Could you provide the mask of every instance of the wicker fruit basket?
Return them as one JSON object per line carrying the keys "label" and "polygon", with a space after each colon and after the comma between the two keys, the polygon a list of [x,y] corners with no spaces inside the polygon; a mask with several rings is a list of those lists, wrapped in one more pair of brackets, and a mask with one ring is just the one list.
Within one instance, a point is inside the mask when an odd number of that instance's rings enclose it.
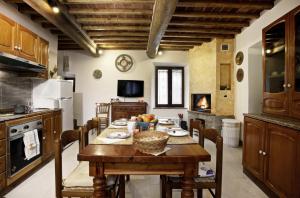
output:
{"label": "wicker fruit basket", "polygon": [[136,149],[144,153],[155,153],[162,152],[164,149],[166,145],[169,138],[169,136],[167,133],[161,132],[142,132],[135,134],[133,137],[133,143]]}

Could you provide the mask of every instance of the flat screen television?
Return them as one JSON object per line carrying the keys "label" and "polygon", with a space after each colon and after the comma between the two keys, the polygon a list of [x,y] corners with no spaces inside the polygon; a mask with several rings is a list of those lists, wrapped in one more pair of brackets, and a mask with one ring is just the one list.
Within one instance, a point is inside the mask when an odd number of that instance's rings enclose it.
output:
{"label": "flat screen television", "polygon": [[124,97],[143,97],[144,95],[144,81],[132,80],[118,80],[118,85],[117,96]]}

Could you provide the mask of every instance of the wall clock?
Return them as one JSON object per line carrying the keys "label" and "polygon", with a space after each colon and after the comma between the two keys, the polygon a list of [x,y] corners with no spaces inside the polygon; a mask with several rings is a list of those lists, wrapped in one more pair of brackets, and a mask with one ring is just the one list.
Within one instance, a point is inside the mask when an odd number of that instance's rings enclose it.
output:
{"label": "wall clock", "polygon": [[243,69],[239,68],[237,71],[236,76],[238,82],[241,82],[242,81],[244,77],[244,73]]}
{"label": "wall clock", "polygon": [[236,54],[235,61],[237,65],[241,65],[243,62],[244,56],[242,51],[240,51]]}
{"label": "wall clock", "polygon": [[94,69],[93,76],[95,79],[100,79],[102,76],[102,71],[98,69],[96,69],[95,71]]}
{"label": "wall clock", "polygon": [[131,57],[132,56],[130,56],[126,54],[122,54],[118,56],[115,61],[115,65],[117,69],[121,72],[125,72],[129,71],[132,67],[133,65],[133,61]]}

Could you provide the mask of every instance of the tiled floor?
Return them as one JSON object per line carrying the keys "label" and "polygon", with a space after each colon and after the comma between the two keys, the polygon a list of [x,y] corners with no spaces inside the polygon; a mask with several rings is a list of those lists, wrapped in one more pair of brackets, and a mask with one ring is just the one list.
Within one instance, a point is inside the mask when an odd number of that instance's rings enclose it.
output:
{"label": "tiled floor", "polygon": [[[227,198],[234,198],[239,197],[248,198],[256,198],[267,197],[258,187],[243,174],[241,160],[242,162],[242,152],[241,148],[231,148],[224,145],[223,172],[223,182],[222,197]],[[54,171],[54,162],[53,160],[25,181],[19,185],[5,196],[5,198],[55,198]],[[126,186],[126,198],[160,198],[159,176],[131,176],[131,180]],[[63,169],[63,175],[67,175],[76,165],[77,162],[76,157],[78,150],[78,144],[74,144],[63,152],[63,160],[64,164]],[[207,142],[206,143],[205,148],[214,156],[215,151],[213,145]],[[173,197],[180,197],[180,192],[177,190],[173,192]],[[204,192],[204,197],[211,197],[206,189]]]}

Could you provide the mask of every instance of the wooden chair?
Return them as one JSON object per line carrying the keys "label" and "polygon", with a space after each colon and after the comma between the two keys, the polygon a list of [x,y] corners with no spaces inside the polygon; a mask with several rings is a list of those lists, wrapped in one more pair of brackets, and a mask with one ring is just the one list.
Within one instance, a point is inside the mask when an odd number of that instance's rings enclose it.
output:
{"label": "wooden chair", "polygon": [[[62,153],[65,148],[72,143],[79,141],[79,150],[83,149],[86,145],[84,140],[87,132],[86,127],[81,127],[77,130],[72,130],[64,131],[59,139],[55,141],[55,166],[56,198],[69,197],[74,197],[87,198],[93,196],[93,181],[92,183],[93,178],[89,177],[89,166],[88,162],[79,162],[78,166],[69,174],[69,176],[64,179],[62,177]],[[107,177],[107,197],[116,197],[115,193],[116,189],[117,177]]]}
{"label": "wooden chair", "polygon": [[98,121],[98,131],[97,136],[100,132],[101,134],[101,131],[109,126],[109,117],[110,107],[110,103],[96,103],[96,117]]}
{"label": "wooden chair", "polygon": [[[199,128],[199,124],[196,119],[196,121],[192,120],[192,124],[191,127],[198,127],[199,133],[199,144],[204,143],[204,139],[207,139],[214,143],[216,147],[216,162],[215,177],[202,177],[198,176],[194,178],[195,184],[193,189],[197,189],[197,196],[198,198],[202,197],[202,189],[208,189],[211,194],[214,198],[220,198],[222,191],[222,172],[223,150],[223,139],[216,129],[203,129]],[[181,189],[181,176],[168,176],[166,177],[162,177],[162,186],[162,193],[163,197],[172,198],[172,189]],[[215,192],[211,191],[215,188]]]}

